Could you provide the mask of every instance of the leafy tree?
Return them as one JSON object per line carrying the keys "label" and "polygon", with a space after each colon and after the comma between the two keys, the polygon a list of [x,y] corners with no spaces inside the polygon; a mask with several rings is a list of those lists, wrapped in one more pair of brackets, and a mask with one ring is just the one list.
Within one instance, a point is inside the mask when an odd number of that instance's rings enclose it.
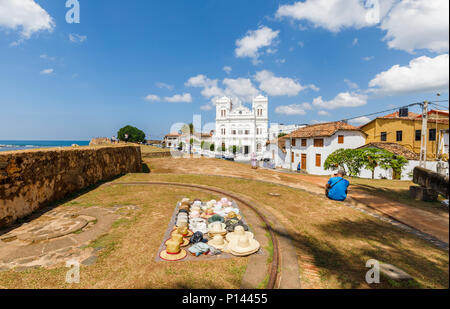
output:
{"label": "leafy tree", "polygon": [[230,147],[230,151],[231,150],[233,154],[236,154],[238,150],[238,147],[235,145],[234,145]]}
{"label": "leafy tree", "polygon": [[194,128],[193,123],[189,123],[191,124],[185,124],[181,129],[181,131],[185,134],[191,134],[191,136],[194,132]]}
{"label": "leafy tree", "polygon": [[137,143],[141,143],[145,141],[145,133],[139,129],[135,127],[128,125],[119,130],[117,134],[117,136],[120,141],[124,141]]}
{"label": "leafy tree", "polygon": [[351,176],[355,176],[359,175],[360,171],[364,164],[363,154],[361,150],[355,149],[339,149],[334,152],[328,156],[324,164],[324,168],[333,170],[342,169],[347,172]]}
{"label": "leafy tree", "polygon": [[401,156],[388,152],[390,154],[385,157],[384,157],[380,163],[380,167],[384,169],[392,169],[393,173],[393,178],[396,179],[400,179],[401,177],[401,173],[404,168],[408,163],[408,160]]}
{"label": "leafy tree", "polygon": [[374,179],[376,166],[377,167],[381,165],[380,164],[384,163],[388,157],[389,158],[392,154],[391,153],[383,149],[371,148],[367,148],[365,149],[361,149],[361,150],[363,154],[362,159],[363,157],[363,166],[367,169],[371,171],[372,175],[372,179]]}
{"label": "leafy tree", "polygon": [[280,138],[287,135],[286,133],[279,133],[278,136],[278,138]]}
{"label": "leafy tree", "polygon": [[211,150],[209,151],[214,151],[215,150],[215,146],[213,142],[212,144],[211,144],[209,149]]}
{"label": "leafy tree", "polygon": [[183,149],[183,145],[184,145],[181,141],[178,146],[178,150],[182,151],[181,150]]}

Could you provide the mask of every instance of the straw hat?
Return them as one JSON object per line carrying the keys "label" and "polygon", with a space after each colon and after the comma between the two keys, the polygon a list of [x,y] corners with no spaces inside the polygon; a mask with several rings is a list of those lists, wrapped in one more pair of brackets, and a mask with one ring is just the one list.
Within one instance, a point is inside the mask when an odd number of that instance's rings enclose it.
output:
{"label": "straw hat", "polygon": [[171,235],[171,238],[166,241],[165,244],[167,247],[167,243],[171,241],[174,241],[180,244],[180,247],[184,247],[188,245],[189,244],[189,240],[185,238],[180,234],[176,233],[175,233]]}
{"label": "straw hat", "polygon": [[189,230],[188,230],[187,226],[182,226],[178,227],[175,227],[173,233],[172,231],[172,235],[175,234],[180,234],[184,237],[188,237],[192,236],[193,232]]}
{"label": "straw hat", "polygon": [[179,207],[180,211],[182,210],[189,211],[190,210],[190,206],[188,205],[182,205]]}
{"label": "straw hat", "polygon": [[225,228],[226,226],[225,224],[217,221],[218,222],[214,222],[208,225],[209,232],[209,236],[212,237],[219,234],[220,235],[225,235],[227,232]]}
{"label": "straw hat", "polygon": [[180,244],[178,242],[171,240],[170,240],[166,242],[166,249],[160,252],[160,258],[167,261],[175,261],[184,259],[187,255],[187,252],[183,249],[180,248]]}
{"label": "straw hat", "polygon": [[231,242],[231,241],[244,236],[250,239],[253,239],[254,237],[253,233],[249,232],[250,231],[245,231],[244,227],[240,225],[236,225],[234,229],[234,232],[230,233],[229,232],[226,236],[227,241]]}
{"label": "straw hat", "polygon": [[225,217],[227,219],[231,219],[236,218],[240,220],[242,217],[238,214],[232,211],[233,212],[229,212]]}
{"label": "straw hat", "polygon": [[212,240],[208,241],[208,245],[209,245],[217,249],[224,251],[226,251],[226,249],[228,245],[228,241],[226,241],[222,235],[218,234],[219,235],[215,235]]}
{"label": "straw hat", "polygon": [[191,211],[189,216],[191,219],[200,217],[200,212],[198,211]]}
{"label": "straw hat", "polygon": [[258,251],[260,247],[260,246],[259,242],[252,238],[250,238],[245,236],[241,236],[237,238],[235,238],[228,244],[228,248],[230,251],[230,253],[236,256],[246,256],[254,253]]}

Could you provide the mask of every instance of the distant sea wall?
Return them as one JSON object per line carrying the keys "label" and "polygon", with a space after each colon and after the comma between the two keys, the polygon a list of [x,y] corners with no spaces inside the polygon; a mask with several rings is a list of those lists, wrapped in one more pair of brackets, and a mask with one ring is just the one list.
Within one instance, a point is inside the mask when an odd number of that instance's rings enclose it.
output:
{"label": "distant sea wall", "polygon": [[141,172],[142,168],[141,151],[139,146],[100,146],[98,147],[81,147],[61,149],[30,150],[0,153],[0,228],[8,225],[20,218],[27,216],[37,209],[50,203],[61,199],[72,193],[102,181],[111,179],[117,176],[128,173]]}

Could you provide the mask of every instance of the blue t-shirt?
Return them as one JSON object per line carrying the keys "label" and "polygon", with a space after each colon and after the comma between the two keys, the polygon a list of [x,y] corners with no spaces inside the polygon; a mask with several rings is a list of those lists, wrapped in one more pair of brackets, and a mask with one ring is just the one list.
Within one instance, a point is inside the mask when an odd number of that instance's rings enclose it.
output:
{"label": "blue t-shirt", "polygon": [[346,192],[349,185],[349,181],[340,177],[332,177],[328,182],[328,184],[333,187],[329,190],[328,196],[330,199],[339,201],[343,201],[345,200],[347,196]]}

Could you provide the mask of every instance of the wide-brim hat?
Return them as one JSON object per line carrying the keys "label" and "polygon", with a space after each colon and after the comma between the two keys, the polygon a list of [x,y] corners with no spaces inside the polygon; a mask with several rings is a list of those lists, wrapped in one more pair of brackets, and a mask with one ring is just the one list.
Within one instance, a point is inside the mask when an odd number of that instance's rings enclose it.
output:
{"label": "wide-brim hat", "polygon": [[216,215],[211,216],[208,220],[208,223],[219,222],[223,223],[224,222],[224,218],[221,216],[216,214]]}
{"label": "wide-brim hat", "polygon": [[209,224],[208,228],[209,232],[208,233],[210,237],[214,237],[216,235],[223,235],[227,234],[227,230],[225,229],[225,225],[224,223],[220,223],[220,229],[215,229],[214,226],[219,226],[218,223],[219,222],[215,222],[211,224]]}
{"label": "wide-brim hat", "polygon": [[190,206],[188,205],[182,205],[179,207],[180,211],[182,210],[189,211],[190,210]]}
{"label": "wide-brim hat", "polygon": [[178,214],[186,214],[186,216],[189,212],[189,210],[185,209],[180,209],[178,212]]}
{"label": "wide-brim hat", "polygon": [[246,231],[242,225],[236,225],[234,228],[234,232],[228,233],[226,236],[227,241],[231,242],[232,241],[235,239],[242,237],[246,237],[250,239],[252,239],[254,238],[254,234],[252,232]]}
{"label": "wide-brim hat", "polygon": [[175,227],[173,229],[173,233],[172,231],[171,235],[176,234],[180,234],[184,237],[189,237],[193,235],[193,232],[191,230],[187,229],[187,234],[183,234],[179,233],[178,229],[179,228]]}
{"label": "wide-brim hat", "polygon": [[259,242],[252,238],[249,238],[244,236],[242,237],[236,238],[229,242],[227,249],[228,248],[230,252],[230,253],[236,256],[246,256],[255,253],[259,250],[260,246]]}
{"label": "wide-brim hat", "polygon": [[[180,247],[184,247],[188,245],[189,245],[189,239],[187,239],[183,237],[183,243],[180,244]],[[166,246],[168,241],[172,241],[172,239],[167,239],[169,240],[166,240],[164,244],[165,244]],[[173,237],[173,234],[172,235]]]}
{"label": "wide-brim hat", "polygon": [[227,242],[222,235],[215,235],[212,240],[209,240],[207,244],[215,248],[223,251],[223,250],[227,248],[228,244],[228,240]]}
{"label": "wide-brim hat", "polygon": [[168,253],[167,250],[164,250],[160,252],[160,258],[166,261],[176,261],[184,259],[187,255],[187,254],[186,250],[182,249],[181,249],[179,253],[176,254]]}
{"label": "wide-brim hat", "polygon": [[196,200],[192,203],[191,207],[200,207],[202,206],[202,202],[200,200]]}

